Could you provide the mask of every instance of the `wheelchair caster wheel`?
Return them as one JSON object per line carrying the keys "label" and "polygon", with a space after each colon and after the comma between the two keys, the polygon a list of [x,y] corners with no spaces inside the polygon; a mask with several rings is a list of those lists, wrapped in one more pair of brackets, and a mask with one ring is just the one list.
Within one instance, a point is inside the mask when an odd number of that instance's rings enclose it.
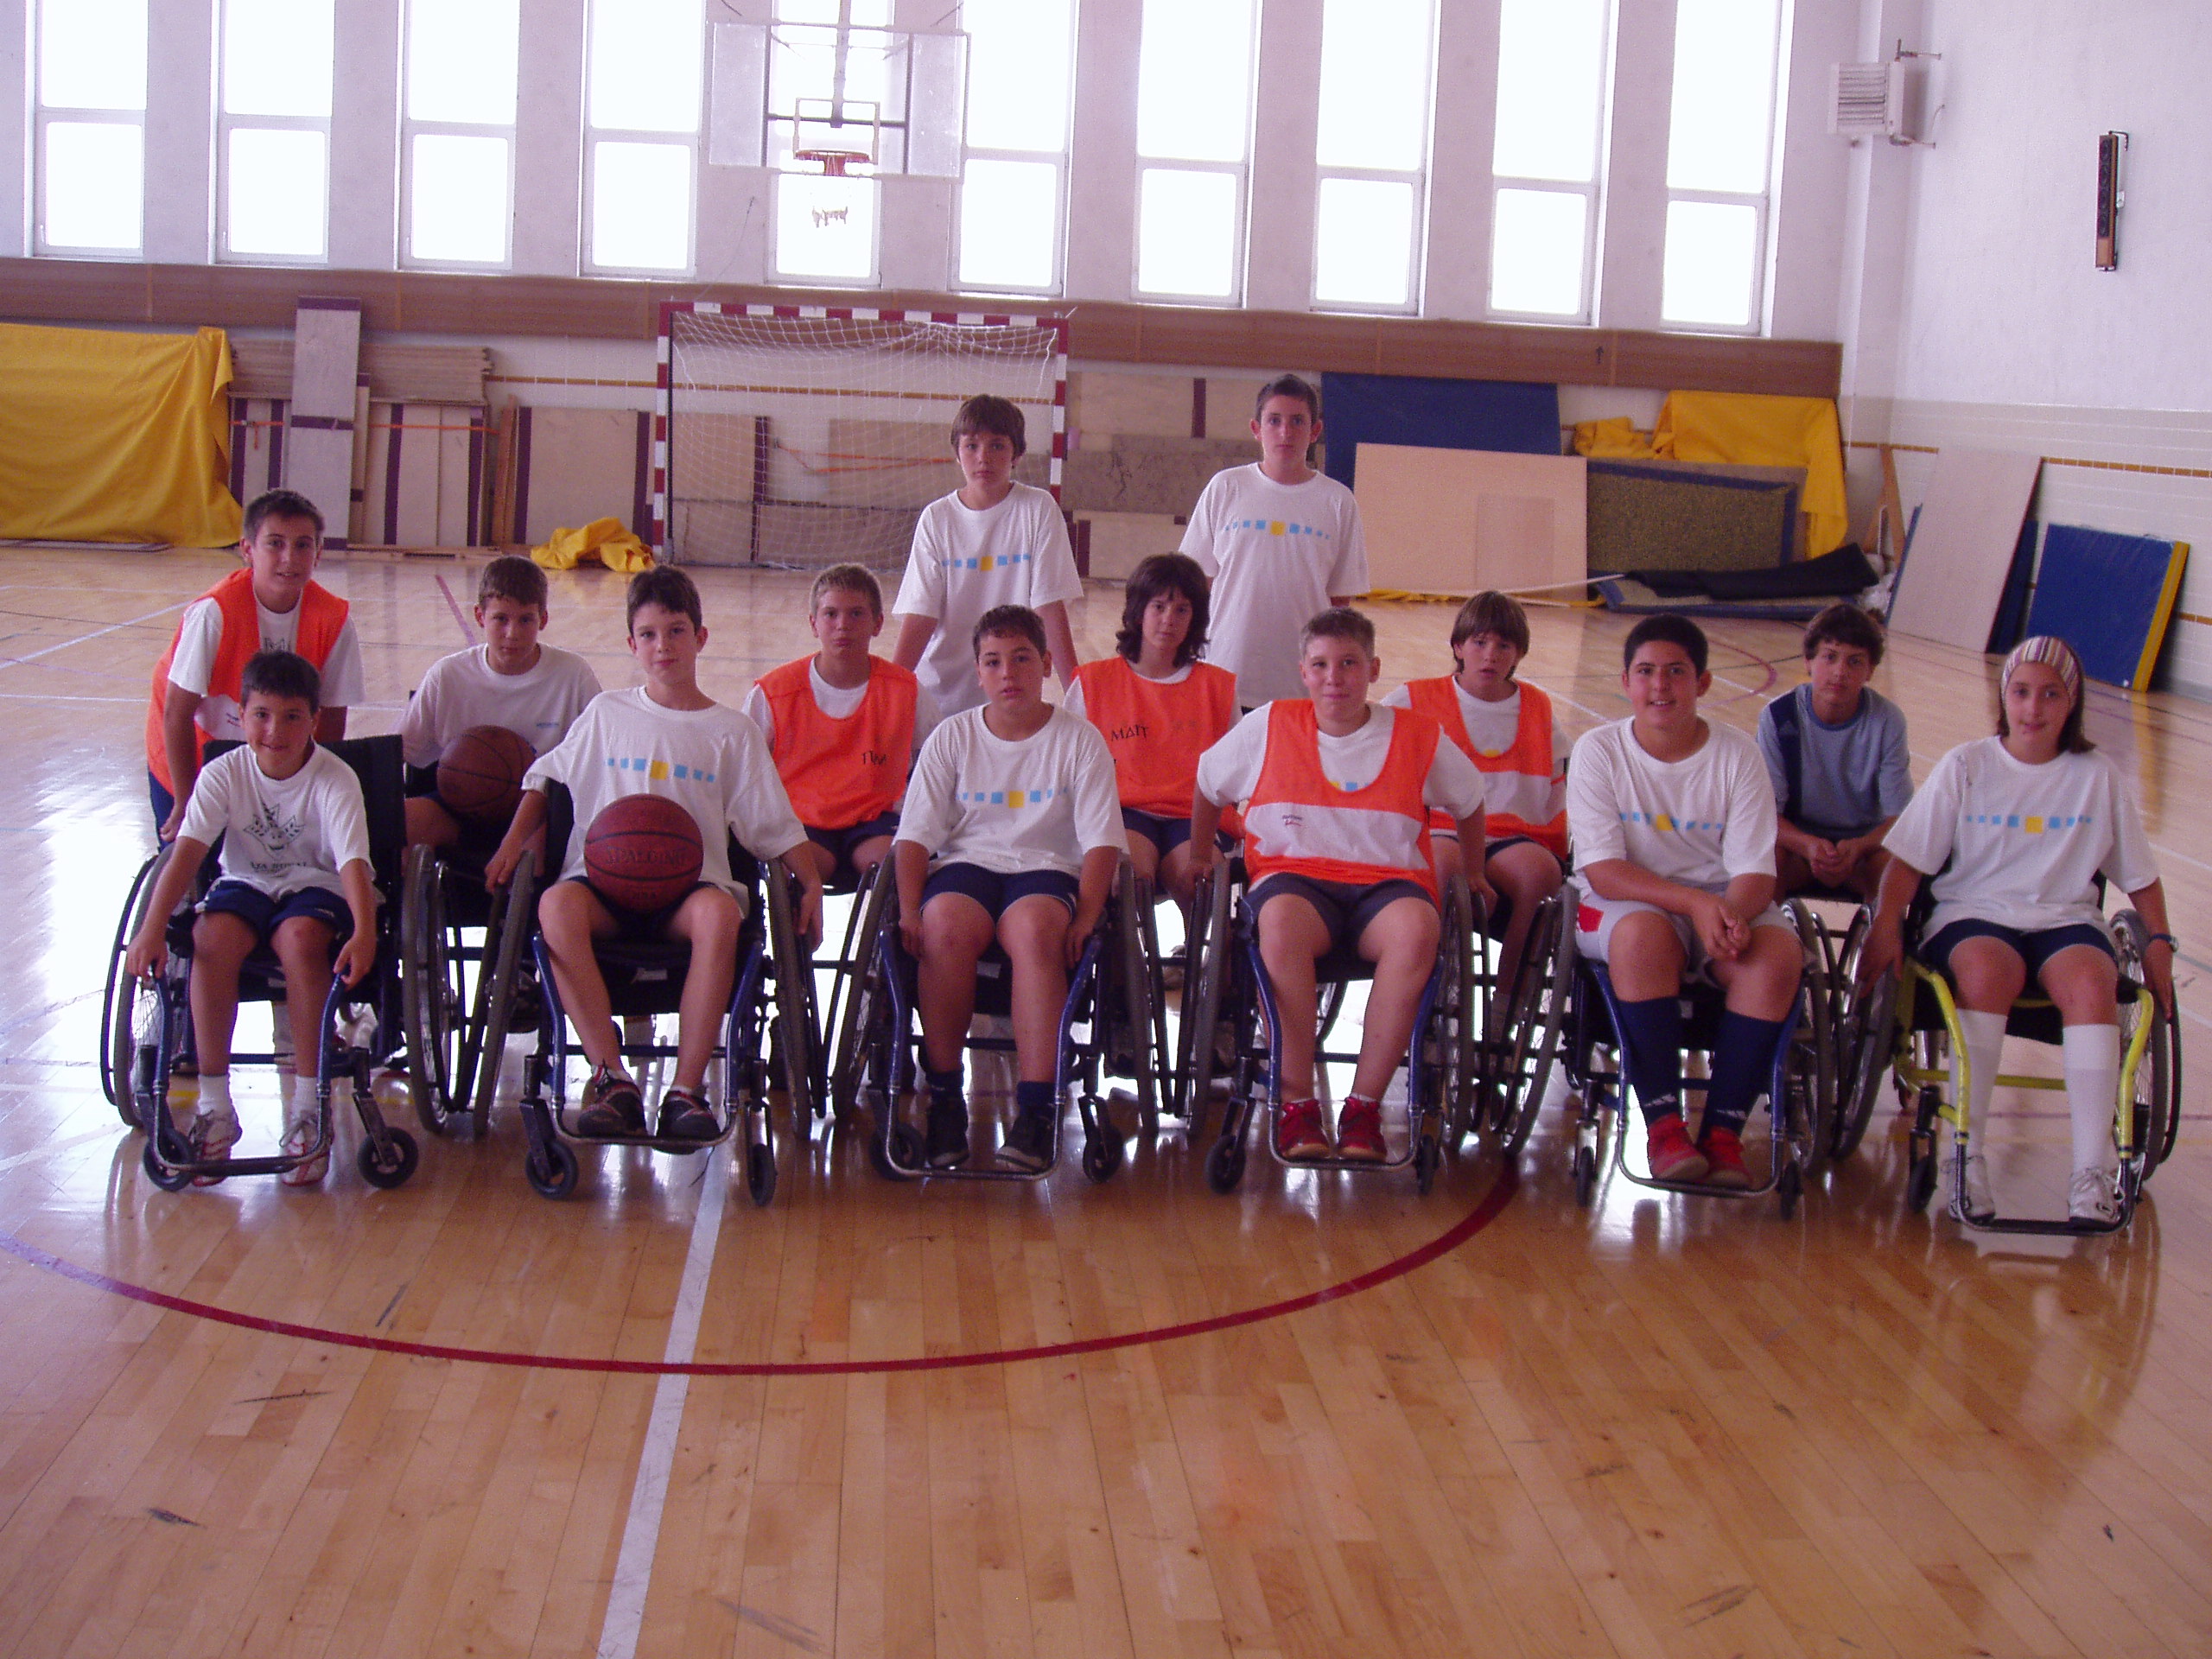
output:
{"label": "wheelchair caster wheel", "polygon": [[1905,1195],[1909,1213],[1925,1212],[1934,1193],[1938,1180],[1938,1162],[1932,1147],[1924,1153],[1916,1145],[1910,1152]]}
{"label": "wheelchair caster wheel", "polygon": [[1205,1166],[1205,1174],[1209,1185],[1215,1192],[1225,1194],[1233,1191],[1239,1185],[1244,1167],[1245,1155],[1242,1142],[1225,1138],[1217,1141],[1208,1154]]}
{"label": "wheelchair caster wheel", "polygon": [[575,1191],[580,1169],[575,1154],[565,1142],[552,1139],[541,1147],[532,1145],[526,1154],[525,1176],[534,1191],[547,1198],[565,1198]]}
{"label": "wheelchair caster wheel", "polygon": [[1576,1201],[1580,1207],[1587,1208],[1592,1203],[1597,1180],[1597,1163],[1595,1149],[1586,1146],[1579,1145],[1574,1148],[1573,1169]]}
{"label": "wheelchair caster wheel", "polygon": [[1441,1159],[1441,1150],[1438,1141],[1424,1139],[1417,1145],[1413,1160],[1418,1193],[1426,1197],[1431,1192]]}
{"label": "wheelchair caster wheel", "polygon": [[893,1124],[887,1155],[880,1135],[871,1135],[867,1143],[871,1164],[883,1179],[896,1180],[907,1179],[925,1172],[925,1147],[921,1134],[912,1126],[902,1122]]}
{"label": "wheelchair caster wheel", "polygon": [[172,1192],[181,1191],[191,1184],[193,1178],[189,1172],[168,1168],[159,1161],[150,1138],[142,1154],[143,1166],[147,1175],[160,1190]]}
{"label": "wheelchair caster wheel", "polygon": [[420,1157],[416,1141],[405,1130],[395,1127],[386,1130],[387,1156],[379,1160],[374,1138],[365,1140],[359,1153],[358,1166],[365,1180],[378,1189],[391,1190],[404,1185],[415,1172]]}
{"label": "wheelchair caster wheel", "polygon": [[1109,1130],[1103,1130],[1086,1138],[1082,1157],[1083,1171],[1092,1183],[1101,1185],[1111,1179],[1122,1166],[1126,1152],[1122,1139]]}
{"label": "wheelchair caster wheel", "polygon": [[766,1207],[773,1198],[778,1181],[778,1167],[772,1147],[766,1143],[752,1143],[747,1147],[746,1160],[748,1194],[756,1207]]}
{"label": "wheelchair caster wheel", "polygon": [[1792,1164],[1783,1168],[1777,1179],[1777,1188],[1781,1218],[1785,1221],[1792,1219],[1797,1209],[1802,1189],[1802,1179],[1798,1166]]}

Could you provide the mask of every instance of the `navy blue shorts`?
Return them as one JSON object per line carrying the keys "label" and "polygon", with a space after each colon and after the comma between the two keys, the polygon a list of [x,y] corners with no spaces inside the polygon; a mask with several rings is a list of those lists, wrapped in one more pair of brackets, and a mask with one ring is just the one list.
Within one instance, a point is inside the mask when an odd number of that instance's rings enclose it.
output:
{"label": "navy blue shorts", "polygon": [[1040,893],[1058,899],[1072,916],[1077,903],[1079,883],[1077,877],[1058,870],[1039,870],[1005,874],[970,864],[956,862],[942,865],[927,877],[923,897],[924,906],[941,893],[957,893],[976,901],[995,923],[1013,903],[1029,896]]}
{"label": "navy blue shorts", "polygon": [[1927,963],[1948,972],[1949,957],[1959,944],[1973,938],[1993,938],[2011,947],[2026,964],[2030,982],[2037,983],[2044,964],[2059,951],[2075,946],[2088,945],[2117,960],[2111,940],[2101,927],[2088,924],[2076,924],[2029,932],[1980,919],[1967,918],[1952,922],[1924,942],[1916,954]]}
{"label": "navy blue shorts", "polygon": [[238,916],[253,928],[259,942],[266,945],[280,923],[300,916],[327,922],[341,939],[352,931],[352,908],[341,895],[321,887],[306,887],[278,898],[238,880],[218,880],[197,908],[201,914],[222,913]]}
{"label": "navy blue shorts", "polygon": [[617,904],[592,885],[586,876],[566,877],[567,881],[586,887],[615,920],[618,928],[614,937],[629,942],[653,942],[669,938],[669,925],[677,912],[697,891],[715,885],[703,880],[697,881],[679,898],[669,905],[650,912],[639,912]]}
{"label": "navy blue shorts", "polygon": [[149,801],[157,832],[166,822],[175,804],[174,795],[149,767],[147,774]]}
{"label": "navy blue shorts", "polygon": [[1153,845],[1159,857],[1163,860],[1178,848],[1187,843],[1192,836],[1191,819],[1186,816],[1179,818],[1161,817],[1137,809],[1124,807],[1121,810],[1124,828],[1132,835],[1142,836]]}
{"label": "navy blue shorts", "polygon": [[854,849],[872,839],[895,837],[899,824],[899,814],[893,810],[843,829],[822,829],[804,825],[807,839],[830,854],[833,861],[832,880],[857,876],[853,862]]}
{"label": "navy blue shorts", "polygon": [[1258,917],[1267,902],[1278,896],[1298,896],[1311,905],[1331,931],[1333,950],[1355,950],[1366,926],[1388,906],[1407,897],[1416,898],[1433,907],[1433,901],[1423,887],[1408,879],[1391,879],[1367,887],[1320,880],[1280,871],[1266,877],[1253,888],[1247,901],[1255,918]]}

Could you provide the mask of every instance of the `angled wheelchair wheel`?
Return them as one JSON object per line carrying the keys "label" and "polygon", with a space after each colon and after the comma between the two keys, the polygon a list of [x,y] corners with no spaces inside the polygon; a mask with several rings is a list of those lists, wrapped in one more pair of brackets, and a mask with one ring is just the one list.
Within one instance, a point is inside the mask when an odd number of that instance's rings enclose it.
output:
{"label": "angled wheelchair wheel", "polygon": [[1153,902],[1153,889],[1123,857],[1117,874],[1113,897],[1116,942],[1115,961],[1103,969],[1116,982],[1109,994],[1102,994],[1098,1001],[1112,1008],[1113,1046],[1109,1054],[1110,1068],[1133,1079],[1141,1122],[1148,1129],[1156,1128],[1160,1106],[1156,1061],[1153,1048],[1154,1014],[1152,977],[1156,946],[1148,960],[1145,950]]}
{"label": "angled wheelchair wheel", "polygon": [[2122,979],[2118,1014],[2122,1056],[2133,1049],[2138,1032],[2145,1023],[2140,1057],[2128,1082],[2132,1084],[2131,1146],[2123,1139],[2120,1147],[2123,1160],[2138,1160],[2145,1181],[2172,1150],[2179,1129],[2180,1053],[2178,1033],[2173,1019],[2141,990],[2149,982],[2142,960],[2150,943],[2148,927],[2139,912],[2126,909],[2113,918]]}
{"label": "angled wheelchair wheel", "polygon": [[518,993],[522,982],[535,909],[536,855],[525,850],[506,887],[494,896],[486,927],[486,962],[480,963],[464,1071],[467,1109],[474,1134],[480,1137],[486,1129],[500,1080],[508,1038],[516,1022]]}
{"label": "angled wheelchair wheel", "polygon": [[1838,1162],[1852,1157],[1859,1148],[1869,1127],[1884,1077],[1888,1073],[1894,1052],[1897,983],[1895,975],[1888,975],[1866,995],[1853,997],[1844,1025],[1837,1059],[1839,1082],[1835,1112],[1832,1122],[1830,1156]]}
{"label": "angled wheelchair wheel", "polygon": [[409,1180],[417,1167],[419,1154],[416,1141],[406,1131],[395,1126],[385,1130],[385,1147],[381,1156],[374,1136],[365,1137],[359,1150],[357,1165],[362,1176],[371,1185],[385,1190],[397,1189]]}
{"label": "angled wheelchair wheel", "polygon": [[1200,879],[1193,908],[1195,923],[1186,952],[1185,979],[1179,1025],[1177,1074],[1184,1092],[1177,1110],[1195,1138],[1209,1107],[1211,1086],[1217,1072],[1217,1034],[1235,945],[1229,923],[1230,892],[1225,873],[1217,866]]}
{"label": "angled wheelchair wheel", "polygon": [[888,1017],[887,954],[880,949],[886,930],[896,924],[898,893],[887,861],[873,871],[849,919],[843,959],[851,965],[841,974],[830,1010],[831,1053],[829,1074],[832,1108],[841,1121],[850,1113],[861,1090],[875,1024]]}
{"label": "angled wheelchair wheel", "polygon": [[442,1137],[455,1133],[456,1103],[454,1084],[465,1028],[465,990],[461,963],[454,957],[446,918],[442,875],[434,849],[419,845],[408,848],[404,872],[400,920],[400,969],[402,1010],[410,1091],[416,1117],[427,1131]]}
{"label": "angled wheelchair wheel", "polygon": [[578,1182],[579,1165],[575,1152],[565,1142],[555,1137],[541,1142],[532,1138],[525,1158],[525,1177],[532,1189],[543,1197],[553,1199],[565,1198],[574,1193]]}
{"label": "angled wheelchair wheel", "polygon": [[1792,901],[1783,906],[1798,931],[1802,955],[1800,1019],[1793,1038],[1787,1074],[1788,1110],[1774,1113],[1777,1134],[1786,1131],[1794,1148],[1793,1162],[1802,1183],[1824,1168],[1831,1151],[1838,1075],[1832,950],[1822,925],[1805,906]]}
{"label": "angled wheelchair wheel", "polygon": [[1532,1131],[1554,1067],[1563,1064],[1560,1051],[1573,962],[1563,936],[1566,901],[1557,893],[1545,901],[1530,929],[1516,975],[1511,1001],[1494,1050],[1495,1071],[1484,1078],[1484,1096],[1490,1104],[1488,1128],[1505,1158],[1517,1158]]}
{"label": "angled wheelchair wheel", "polygon": [[137,1039],[148,1024],[141,1003],[159,1001],[158,988],[133,979],[124,968],[130,943],[144,920],[155,887],[174,850],[172,842],[146,860],[137,873],[122,910],[112,942],[103,1000],[99,1067],[103,1093],[128,1128],[143,1128],[137,1078],[142,1067]]}
{"label": "angled wheelchair wheel", "polygon": [[[774,976],[772,1048],[780,1059],[779,1081],[786,1092],[791,1120],[801,1140],[806,1138],[814,1109],[813,1092],[817,1042],[812,1001],[807,988],[811,966],[798,931],[790,877],[779,863],[769,867],[766,879],[769,942]],[[772,1174],[769,1179],[769,1192],[773,1190]]]}
{"label": "angled wheelchair wheel", "polygon": [[[1424,1150],[1439,1157],[1445,1141],[1457,1148],[1472,1128],[1480,1107],[1479,1061],[1487,1013],[1483,981],[1478,971],[1475,913],[1470,891],[1463,877],[1454,876],[1445,891],[1440,938],[1442,979],[1435,1001],[1433,1027],[1424,1052],[1436,1071],[1431,1124],[1414,1124],[1416,1174],[1421,1176],[1421,1161]],[[1433,1159],[1419,1188],[1425,1195],[1434,1175]]]}

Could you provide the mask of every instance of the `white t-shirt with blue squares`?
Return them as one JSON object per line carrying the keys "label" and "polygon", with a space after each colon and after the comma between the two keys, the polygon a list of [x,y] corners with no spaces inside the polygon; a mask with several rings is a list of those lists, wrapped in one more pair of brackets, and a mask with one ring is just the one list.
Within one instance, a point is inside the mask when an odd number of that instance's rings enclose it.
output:
{"label": "white t-shirt with blue squares", "polygon": [[1567,769],[1566,805],[1577,873],[1599,862],[1624,859],[1669,881],[1719,894],[1738,876],[1776,873],[1777,808],[1764,761],[1751,735],[1708,720],[1707,741],[1681,761],[1663,762],[1646,753],[1633,734],[1631,718],[1594,728],[1576,741]]}
{"label": "white t-shirt with blue squares", "polygon": [[1088,721],[1056,707],[1044,727],[1027,739],[1012,741],[992,734],[981,708],[946,717],[928,739],[910,777],[897,839],[920,844],[931,854],[933,866],[958,861],[1005,874],[1045,868],[1078,875],[1084,854],[1101,846],[1126,851],[1116,770],[1105,738]]}
{"label": "white t-shirt with blue squares", "polygon": [[1927,932],[1969,918],[2030,932],[2101,919],[2094,880],[2101,870],[2123,893],[2139,891],[2159,878],[2131,790],[2117,767],[2102,753],[2063,753],[2042,766],[2020,762],[1993,735],[1955,748],[1942,757],[1885,839],[1885,849],[1918,870],[1938,874],[1931,889],[1937,903]]}
{"label": "white t-shirt with blue squares", "polygon": [[[915,671],[923,688],[944,716],[982,705],[983,698],[977,681],[971,632],[984,613],[1000,606],[1019,604],[1031,608],[1080,599],[1084,592],[1059,505],[1046,490],[1015,482],[1005,500],[981,512],[963,505],[956,492],[928,504],[918,519],[908,563],[893,610],[897,614],[932,617],[938,626]],[[1071,674],[1074,664],[1054,664]]]}
{"label": "white t-shirt with blue squares", "polygon": [[1306,696],[1298,674],[1300,632],[1307,620],[1329,605],[1331,595],[1357,595],[1368,590],[1369,571],[1358,507],[1351,490],[1323,474],[1293,486],[1275,483],[1255,462],[1214,474],[1192,512],[1179,547],[1213,579],[1206,659],[1236,675],[1238,703],[1246,708]]}
{"label": "white t-shirt with blue squares", "polygon": [[699,825],[703,847],[701,880],[744,898],[730,871],[727,842],[730,832],[758,859],[774,859],[806,839],[758,727],[739,710],[717,703],[699,710],[674,710],[657,704],[641,687],[601,694],[584,709],[559,745],[537,759],[524,777],[524,788],[542,790],[553,781],[568,786],[575,806],[575,825],[560,874],[564,879],[582,875],[585,832],[599,812],[616,798],[639,794],[663,796],[684,807]]}

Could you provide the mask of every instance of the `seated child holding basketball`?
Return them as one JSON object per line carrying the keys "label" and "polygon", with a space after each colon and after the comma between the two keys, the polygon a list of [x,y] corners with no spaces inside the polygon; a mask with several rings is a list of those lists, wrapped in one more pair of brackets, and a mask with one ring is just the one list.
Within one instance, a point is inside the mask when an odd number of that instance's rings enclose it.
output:
{"label": "seated child holding basketball", "polygon": [[973,628],[972,650],[984,704],[947,717],[931,734],[915,765],[893,849],[902,943],[917,961],[924,1071],[928,1095],[925,1157],[931,1168],[951,1168],[968,1157],[968,1108],[962,1088],[962,1048],[973,1012],[977,963],[995,939],[1011,963],[1012,1019],[1016,1051],[1016,1116],[999,1154],[1001,1160],[1033,1172],[1050,1164],[1054,1143],[1058,1023],[1071,970],[1105,909],[1124,844],[1111,754],[1096,728],[1041,697],[1052,664],[1043,621],[1028,607],[1006,605],[987,612]]}
{"label": "seated child holding basketball", "polygon": [[[313,665],[292,652],[263,652],[246,660],[238,679],[245,743],[200,769],[186,802],[175,840],[125,962],[128,972],[141,978],[158,974],[167,960],[166,927],[196,880],[211,848],[220,841],[220,873],[194,920],[189,991],[199,1071],[199,1096],[189,1141],[196,1161],[226,1161],[241,1128],[230,1094],[229,1065],[243,964],[256,949],[268,945],[282,964],[293,1053],[307,1058],[321,1052],[320,1022],[334,971],[356,984],[374,963],[376,909],[363,793],[353,769],[315,741],[321,687]],[[283,1107],[283,1152],[297,1158],[312,1148],[318,1132],[317,1079],[312,1071],[295,1077]],[[327,1154],[288,1170],[281,1179],[295,1185],[317,1183],[327,1171]]]}
{"label": "seated child holding basketball", "polygon": [[[1581,893],[1576,916],[1576,946],[1585,959],[1608,965],[1619,1009],[1622,1067],[1645,1114],[1650,1173],[1660,1181],[1749,1187],[1741,1147],[1742,1126],[1769,1080],[1777,1043],[1798,989],[1802,953],[1794,925],[1775,905],[1775,802],[1757,747],[1745,734],[1702,719],[1696,705],[1710,688],[1706,636],[1689,619],[1663,613],[1640,620],[1624,640],[1623,683],[1633,714],[1587,732],[1573,747],[1567,781],[1567,809]],[[1693,1144],[1681,1115],[1681,992],[1685,979],[1700,973],[1725,989],[1726,1007],[1714,1047],[1700,1138]]]}
{"label": "seated child holding basketball", "polygon": [[831,565],[813,583],[808,621],[820,648],[812,655],[782,665],[757,679],[742,708],[766,736],[778,772],[809,838],[799,852],[811,861],[821,881],[855,884],[889,853],[912,759],[937,721],[937,710],[912,671],[874,655],[868,646],[885,625],[880,591],[874,575],[857,564]]}
{"label": "seated child holding basketball", "polygon": [[473,842],[486,853],[496,845],[512,813],[521,776],[537,755],[555,747],[601,689],[596,675],[582,656],[543,644],[538,636],[550,620],[545,572],[527,556],[507,555],[491,559],[480,575],[474,615],[485,641],[434,662],[406,709],[399,728],[410,777],[406,811],[409,843],[439,846]]}
{"label": "seated child holding basketball", "polygon": [[[696,587],[683,571],[663,565],[632,575],[626,595],[630,647],[645,677],[642,687],[602,694],[584,710],[560,744],[532,764],[513,823],[486,870],[489,885],[503,887],[546,817],[546,787],[562,783],[574,798],[575,823],[558,877],[539,897],[538,918],[560,995],[594,1072],[577,1130],[595,1138],[641,1137],[647,1130],[641,1090],[625,1068],[605,981],[593,951],[594,941],[620,937],[683,939],[691,950],[680,999],[677,1068],[658,1106],[658,1135],[674,1140],[713,1140],[720,1129],[702,1087],[731,995],[747,890],[733,878],[727,846],[731,833],[755,858],[781,859],[800,883],[799,927],[810,933],[819,912],[821,888],[812,861],[798,851],[807,843],[756,727],[739,711],[714,702],[698,686],[696,661],[708,639]],[[659,796],[682,807],[696,827],[697,860],[689,888],[650,912],[626,910],[596,891],[587,868],[586,830],[609,807],[636,795]]]}
{"label": "seated child holding basketball", "polygon": [[293,491],[265,492],[245,507],[239,550],[246,568],[232,572],[186,608],[172,641],[154,670],[145,738],[149,793],[158,834],[166,841],[178,831],[208,741],[243,741],[241,674],[246,662],[260,651],[296,651],[318,671],[323,701],[313,736],[327,743],[344,737],[347,709],[365,696],[360,648],[346,601],[312,580],[322,548],[323,518],[313,503]]}
{"label": "seated child holding basketball", "polygon": [[[1970,1127],[1984,1121],[1999,1066],[2007,1014],[2031,982],[2059,1008],[2073,1147],[2068,1211],[2073,1219],[2110,1224],[2118,1219],[2112,1137],[2120,1065],[2117,964],[2096,882],[2101,873],[2126,892],[2152,932],[2142,965],[2161,1007],[2172,1008],[2174,945],[2158,871],[2126,779],[2084,735],[2081,663],[2063,640],[2041,635],[2022,641],[2003,664],[1996,735],[1959,746],[1943,756],[1889,831],[1878,907],[1859,958],[1862,988],[1896,969],[1904,950],[1904,916],[1922,881],[1932,874],[1935,909],[1916,955],[1955,985],[1967,1072],[1963,1105]],[[1979,1216],[1995,1212],[1982,1155],[1972,1154],[1965,1169],[1969,1206]]]}
{"label": "seated child holding basketball", "polygon": [[1884,836],[1913,794],[1905,722],[1901,711],[1867,684],[1884,652],[1885,637],[1880,623],[1853,604],[1842,601],[1826,607],[1809,621],[1802,638],[1808,681],[1769,703],[1762,712],[1757,736],[1778,804],[1778,891],[1785,895],[1817,885],[1872,899],[1881,880]]}
{"label": "seated child holding basketball", "polygon": [[1206,640],[1210,582],[1195,561],[1179,553],[1155,555],[1141,562],[1128,580],[1115,656],[1082,665],[1063,705],[1070,712],[1088,718],[1103,734],[1115,761],[1122,819],[1135,872],[1187,908],[1196,887],[1189,849],[1190,819],[1198,757],[1235,725],[1237,716],[1236,677],[1224,669],[1196,660]]}
{"label": "seated child holding basketball", "polygon": [[[1407,683],[1384,697],[1385,706],[1411,709],[1439,722],[1447,739],[1484,773],[1486,847],[1480,868],[1503,911],[1499,957],[1499,981],[1511,985],[1536,908],[1561,887],[1567,849],[1565,799],[1566,749],[1547,694],[1516,677],[1531,641],[1526,611],[1503,592],[1483,592],[1465,601],[1455,619],[1450,641],[1457,671],[1451,675]],[[1463,867],[1460,843],[1446,814],[1433,812],[1429,823],[1439,880],[1446,880]]]}
{"label": "seated child holding basketball", "polygon": [[1368,702],[1381,670],[1372,622],[1357,611],[1338,607],[1319,613],[1304,626],[1299,671],[1309,698],[1276,702],[1249,714],[1199,760],[1191,840],[1194,866],[1203,873],[1217,856],[1213,837],[1221,809],[1244,802],[1246,862],[1253,884],[1248,900],[1281,1018],[1281,1109],[1275,1126],[1275,1149],[1284,1160],[1311,1160],[1330,1154],[1314,1082],[1319,959],[1348,948],[1375,965],[1351,1090],[1338,1115],[1335,1154],[1357,1162],[1385,1160],[1378,1103],[1408,1052],[1421,997],[1438,960],[1440,925],[1428,829],[1431,810],[1447,812],[1469,846],[1469,884],[1487,899],[1482,858],[1484,779],[1427,716]]}

